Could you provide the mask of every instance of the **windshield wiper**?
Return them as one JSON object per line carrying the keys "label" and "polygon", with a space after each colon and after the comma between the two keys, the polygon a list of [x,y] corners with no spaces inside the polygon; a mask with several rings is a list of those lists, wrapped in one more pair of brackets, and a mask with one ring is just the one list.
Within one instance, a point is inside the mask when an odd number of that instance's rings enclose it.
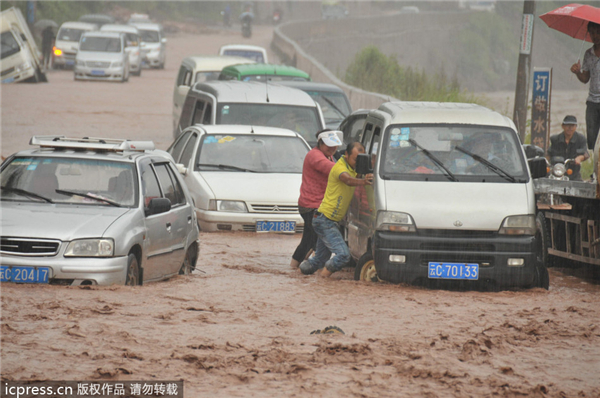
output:
{"label": "windshield wiper", "polygon": [[436,156],[431,153],[426,149],[417,144],[414,139],[411,138],[407,141],[419,149],[442,170],[444,171],[444,174],[450,181],[457,182],[459,181],[453,173],[447,168],[444,165]]}
{"label": "windshield wiper", "polygon": [[247,172],[251,172],[256,173],[257,171],[239,167],[230,165],[218,164],[208,164],[200,163],[196,166],[203,167],[215,167],[221,169],[228,169],[242,171]]}
{"label": "windshield wiper", "polygon": [[471,157],[475,160],[483,164],[491,170],[503,178],[511,182],[516,182],[516,178],[504,170],[478,155],[471,152],[459,146],[455,146],[455,149],[466,154]]}
{"label": "windshield wiper", "polygon": [[342,116],[342,120],[343,119],[347,116],[339,107],[334,104],[334,102],[327,97],[323,95],[322,95],[323,100],[325,101],[334,108],[334,110],[338,112],[338,114]]}
{"label": "windshield wiper", "polygon": [[1,187],[2,190],[6,190],[20,195],[25,196],[31,197],[43,200],[49,203],[54,203],[52,200],[46,197],[33,192],[17,188],[5,187]]}
{"label": "windshield wiper", "polygon": [[72,191],[57,189],[56,192],[60,194],[67,195],[75,196],[79,196],[87,198],[94,200],[101,201],[107,203],[116,207],[121,207],[123,206],[119,203],[96,195],[83,193],[74,191]]}

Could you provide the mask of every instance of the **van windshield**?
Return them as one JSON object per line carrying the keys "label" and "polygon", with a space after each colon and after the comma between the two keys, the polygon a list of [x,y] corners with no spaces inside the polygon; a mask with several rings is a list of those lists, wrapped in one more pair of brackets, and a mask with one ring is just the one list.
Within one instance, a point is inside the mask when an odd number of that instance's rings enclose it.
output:
{"label": "van windshield", "polygon": [[145,30],[139,29],[140,34],[141,36],[141,40],[144,42],[151,43],[155,43],[159,42],[159,35],[158,31],[150,30]]}
{"label": "van windshield", "polygon": [[108,52],[121,52],[121,40],[117,38],[105,37],[95,37],[83,37],[81,41],[79,51]]}
{"label": "van windshield", "polygon": [[78,42],[79,42],[81,36],[84,32],[85,31],[81,29],[69,28],[63,28],[65,27],[61,28],[57,36],[57,40],[65,41]]}
{"label": "van windshield", "polygon": [[316,132],[321,130],[317,109],[312,107],[294,106],[285,105],[236,103],[220,104],[217,110],[217,119],[216,124],[254,125],[263,126],[285,128],[297,132],[313,147],[316,143]]}
{"label": "van windshield", "polygon": [[251,59],[258,63],[265,63],[264,57],[262,53],[258,51],[249,50],[233,49],[229,49],[224,51],[223,55],[232,56],[238,56]]}
{"label": "van windshield", "polygon": [[17,53],[20,51],[20,47],[17,41],[13,35],[11,31],[6,31],[1,33],[1,60],[7,57]]}
{"label": "van windshield", "polygon": [[385,179],[440,180],[503,182],[527,182],[526,166],[519,141],[515,132],[510,129],[485,126],[445,125],[429,125],[407,126],[393,125],[388,127],[380,151],[372,151],[381,154],[380,175]]}

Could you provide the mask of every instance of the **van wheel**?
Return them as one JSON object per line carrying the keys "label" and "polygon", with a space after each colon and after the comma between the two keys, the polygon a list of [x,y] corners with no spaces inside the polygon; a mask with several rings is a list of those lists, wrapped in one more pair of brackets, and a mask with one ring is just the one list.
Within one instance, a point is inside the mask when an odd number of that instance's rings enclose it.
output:
{"label": "van wheel", "polygon": [[378,282],[379,280],[377,274],[373,257],[371,252],[367,252],[360,258],[355,268],[354,279],[356,280],[372,282]]}
{"label": "van wheel", "polygon": [[533,287],[537,287],[542,288],[548,290],[549,288],[549,273],[547,268],[543,265],[537,265],[535,271],[535,277],[533,285]]}
{"label": "van wheel", "polygon": [[140,279],[139,266],[137,258],[134,254],[129,254],[128,259],[128,264],[125,285],[128,286],[135,286],[140,284]]}
{"label": "van wheel", "polygon": [[543,213],[544,212],[538,212],[536,216],[536,231],[537,249],[536,258],[538,263],[546,267],[550,266],[550,259],[548,253],[548,248],[550,244],[550,234],[549,234],[547,222]]}

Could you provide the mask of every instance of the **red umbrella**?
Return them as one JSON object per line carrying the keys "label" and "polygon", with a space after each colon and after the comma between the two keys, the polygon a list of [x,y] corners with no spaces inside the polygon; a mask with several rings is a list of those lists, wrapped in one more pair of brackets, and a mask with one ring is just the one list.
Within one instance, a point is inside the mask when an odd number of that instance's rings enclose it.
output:
{"label": "red umbrella", "polygon": [[550,28],[557,30],[577,39],[585,40],[591,42],[591,38],[587,32],[587,28],[588,22],[594,22],[600,24],[600,8],[596,8],[588,5],[574,4],[570,4],[539,16]]}

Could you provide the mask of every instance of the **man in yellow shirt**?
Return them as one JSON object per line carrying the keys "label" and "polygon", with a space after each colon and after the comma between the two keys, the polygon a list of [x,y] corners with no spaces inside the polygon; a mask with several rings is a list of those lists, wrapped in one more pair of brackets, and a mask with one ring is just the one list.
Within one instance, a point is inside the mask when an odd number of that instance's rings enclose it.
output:
{"label": "man in yellow shirt", "polygon": [[[353,196],[356,186],[372,185],[373,174],[368,174],[363,178],[356,178],[357,174],[355,170],[356,162],[359,153],[364,153],[365,149],[358,141],[348,144],[344,154],[333,167],[329,175],[326,191],[322,202],[313,219],[313,227],[318,237],[315,253],[313,257],[300,263],[300,268],[303,274],[312,274],[322,267],[321,276],[329,276],[334,272],[341,270],[350,260],[351,255],[342,235],[338,224],[345,216]],[[332,259],[331,253],[336,254]]]}

